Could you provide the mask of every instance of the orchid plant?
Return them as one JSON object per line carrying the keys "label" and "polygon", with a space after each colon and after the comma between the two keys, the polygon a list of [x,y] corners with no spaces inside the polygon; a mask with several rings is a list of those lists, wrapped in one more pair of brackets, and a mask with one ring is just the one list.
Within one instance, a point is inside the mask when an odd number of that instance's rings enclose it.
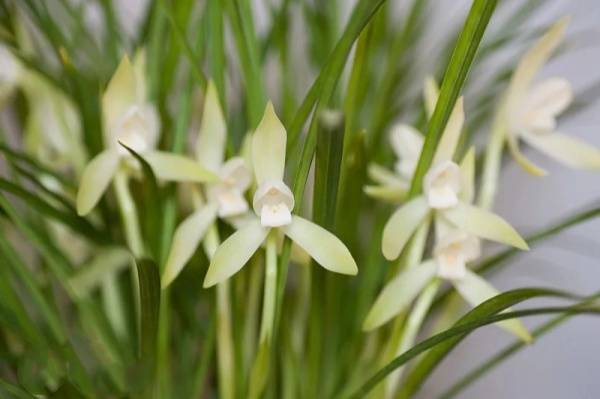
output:
{"label": "orchid plant", "polygon": [[[493,205],[501,191],[503,201],[515,201],[513,182],[501,178],[502,167],[514,161],[533,177],[547,174],[526,153],[530,147],[573,169],[600,169],[600,149],[562,132],[562,123],[600,93],[594,84],[581,96],[565,77],[535,78],[553,55],[569,56],[569,47],[558,55],[570,19],[562,17],[541,32],[528,23],[545,2],[526,1],[512,7],[494,0],[474,0],[457,34],[444,35],[446,44],[423,50],[419,36],[430,28],[427,1],[413,0],[399,11],[383,0],[274,2],[265,20],[258,21],[253,2],[148,0],[148,10],[135,10],[143,22],[136,28],[133,17],[123,20],[125,1],[47,2],[0,0],[0,349],[0,398],[302,398],[379,399],[415,397],[455,346],[482,326],[495,325],[509,333],[500,338],[515,340],[508,348],[480,347],[480,356],[492,356],[447,388],[436,385],[432,395],[451,398],[512,355],[577,313],[599,315],[598,294],[586,296],[557,287],[514,287],[503,293],[487,271],[510,265],[510,260],[547,238],[600,215],[600,208],[584,209],[530,234],[522,235],[528,220],[516,220]],[[520,308],[523,301],[535,298],[570,302],[562,306]],[[525,324],[527,316],[558,314],[543,324]],[[528,46],[516,63],[509,55],[515,42]]]}

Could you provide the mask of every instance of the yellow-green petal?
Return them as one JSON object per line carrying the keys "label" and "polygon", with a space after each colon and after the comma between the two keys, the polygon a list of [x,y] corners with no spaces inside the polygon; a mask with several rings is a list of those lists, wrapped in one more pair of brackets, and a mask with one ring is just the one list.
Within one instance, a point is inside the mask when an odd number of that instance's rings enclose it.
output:
{"label": "yellow-green petal", "polygon": [[283,125],[277,116],[274,109],[273,105],[270,101],[266,107],[263,117],[255,131],[253,136],[252,149],[252,163],[256,178],[259,184],[266,180],[283,180],[285,163],[287,133]]}
{"label": "yellow-green petal", "polygon": [[429,207],[424,196],[419,196],[408,202],[396,210],[384,227],[382,241],[382,251],[385,258],[389,260],[393,260],[397,258],[408,241],[415,231],[426,217],[429,212]]}
{"label": "yellow-green petal", "polygon": [[368,165],[367,173],[370,179],[380,184],[385,185],[408,185],[405,181],[401,179],[399,175],[388,169],[375,163],[372,163]]}
{"label": "yellow-green petal", "polygon": [[240,270],[248,261],[260,246],[267,236],[269,229],[263,227],[258,219],[256,219],[247,223],[233,234],[219,246],[210,264],[203,284],[204,288],[210,287],[227,279]]}
{"label": "yellow-green petal", "polygon": [[147,161],[158,179],[169,181],[207,182],[217,181],[218,177],[212,172],[200,165],[197,161],[182,155],[159,151],[151,151],[142,154],[143,158]]}
{"label": "yellow-green petal", "polygon": [[303,249],[319,264],[326,269],[335,272],[343,274],[356,275],[358,271],[356,263],[347,247],[334,235],[320,226],[298,216],[293,215],[291,224],[282,228],[285,234],[296,244]]}
{"label": "yellow-green petal", "polygon": [[[468,269],[466,275],[461,279],[452,281],[455,287],[459,293],[470,305],[474,307],[491,298],[499,294],[497,290],[486,281]],[[527,343],[531,342],[533,338],[519,319],[511,319],[498,322],[498,325],[504,329]],[[505,311],[511,311],[510,308]]]}
{"label": "yellow-green petal", "polygon": [[437,267],[433,259],[407,269],[401,272],[392,280],[387,284],[377,298],[374,304],[370,310],[363,324],[363,330],[368,331],[372,330],[382,325],[406,309],[426,285],[435,275]]}
{"label": "yellow-green petal", "polygon": [[424,82],[424,91],[423,93],[425,106],[427,113],[428,118],[431,118],[435,108],[438,99],[439,93],[439,87],[434,77],[429,75]]}
{"label": "yellow-green petal", "polygon": [[475,148],[471,147],[467,152],[463,158],[461,162],[460,167],[462,178],[462,185],[461,190],[459,194],[461,200],[467,203],[472,203],[474,195],[475,189]]}
{"label": "yellow-green petal", "polygon": [[207,87],[204,101],[203,114],[195,149],[196,157],[200,163],[213,171],[218,171],[223,161],[227,131],[226,123],[220,103],[218,93],[216,87],[212,81],[209,81]]}
{"label": "yellow-green petal", "polygon": [[131,105],[137,103],[138,95],[136,88],[137,85],[135,72],[133,67],[130,62],[129,58],[125,55],[114,73],[102,97],[102,108],[104,116],[105,130],[116,122]]}
{"label": "yellow-green petal", "polygon": [[520,150],[518,140],[512,133],[508,132],[507,131],[506,135],[508,147],[511,154],[515,161],[527,172],[535,176],[544,176],[548,173],[544,169],[538,166],[528,159],[523,154]]}
{"label": "yellow-green petal", "polygon": [[525,250],[529,249],[527,244],[515,229],[503,219],[499,216],[493,213],[466,203],[460,203],[453,208],[443,211],[443,217],[458,228],[478,237],[506,244]]}
{"label": "yellow-green petal", "polygon": [[514,72],[508,90],[506,100],[509,114],[514,114],[521,101],[524,97],[534,78],[537,73],[546,62],[560,43],[564,35],[569,19],[568,17],[563,17],[554,24],[528,51],[522,58]]}
{"label": "yellow-green petal", "polygon": [[402,201],[406,198],[407,190],[406,186],[394,185],[384,185],[380,186],[374,185],[365,186],[363,190],[367,196],[377,199],[393,203],[398,203]]}
{"label": "yellow-green petal", "polygon": [[84,170],[81,178],[78,192],[76,202],[77,211],[79,215],[84,215],[90,212],[100,199],[111,181],[117,169],[119,162],[119,156],[116,150],[106,150],[91,160]]}
{"label": "yellow-green petal", "polygon": [[572,168],[585,169],[600,169],[600,150],[589,144],[577,138],[559,133],[539,134],[529,133],[521,136],[528,144],[550,157]]}
{"label": "yellow-green petal", "polygon": [[459,97],[455,104],[439,142],[432,164],[432,165],[436,165],[444,161],[450,161],[452,160],[458,144],[463,126],[465,117],[464,112],[464,102],[463,97]]}
{"label": "yellow-green petal", "polygon": [[215,221],[217,210],[216,204],[209,204],[198,210],[188,217],[179,225],[174,234],[173,240],[166,264],[165,269],[161,278],[161,284],[162,288],[167,287],[178,275],[195,252],[198,245],[204,236],[209,226]]}

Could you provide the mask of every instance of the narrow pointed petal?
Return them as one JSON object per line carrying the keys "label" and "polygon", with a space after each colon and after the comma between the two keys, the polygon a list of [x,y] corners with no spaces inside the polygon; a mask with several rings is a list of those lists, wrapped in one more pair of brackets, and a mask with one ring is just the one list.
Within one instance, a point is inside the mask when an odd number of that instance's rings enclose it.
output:
{"label": "narrow pointed petal", "polygon": [[[470,305],[474,307],[491,298],[499,294],[497,290],[486,281],[468,269],[466,275],[461,279],[452,281],[455,287],[459,293]],[[509,319],[498,323],[499,326],[527,343],[531,342],[533,338],[519,319]],[[509,308],[505,311],[511,311]]]}
{"label": "narrow pointed petal", "polygon": [[439,93],[439,87],[434,77],[429,75],[425,80],[424,85],[424,100],[425,106],[427,113],[428,118],[431,118],[435,108],[438,99]]}
{"label": "narrow pointed petal", "polygon": [[202,119],[196,144],[196,157],[201,164],[213,171],[218,171],[223,161],[227,132],[227,128],[216,87],[211,80],[207,86],[204,103]]}
{"label": "narrow pointed petal", "polygon": [[561,41],[564,35],[569,19],[568,17],[563,17],[552,26],[535,44],[523,57],[519,63],[511,79],[507,94],[506,101],[509,113],[514,115],[520,105],[520,102],[524,97],[532,82],[533,78],[550,57]]}
{"label": "narrow pointed petal", "polygon": [[83,172],[78,191],[76,203],[77,211],[79,215],[85,215],[91,211],[103,195],[112,179],[117,169],[119,162],[119,154],[114,150],[107,150],[94,157],[86,167]]}
{"label": "narrow pointed petal", "polygon": [[407,185],[405,181],[392,171],[375,163],[371,163],[368,167],[367,171],[368,177],[377,183],[384,185]]}
{"label": "narrow pointed petal", "polygon": [[461,190],[459,194],[461,200],[467,203],[472,203],[475,191],[475,148],[471,147],[467,152],[461,162],[460,167],[462,178],[462,185]]}
{"label": "narrow pointed petal", "polygon": [[145,48],[142,47],[136,51],[133,60],[133,67],[136,80],[136,93],[138,102],[143,103],[147,101],[147,87],[146,78],[147,74],[146,69],[146,53]]}
{"label": "narrow pointed petal", "polygon": [[366,195],[373,198],[393,203],[398,203],[402,201],[406,198],[407,190],[406,186],[402,186],[394,185],[396,186],[388,185],[379,186],[373,185],[369,185],[364,187],[364,191]]}
{"label": "narrow pointed petal", "polygon": [[149,163],[153,171],[158,179],[169,181],[207,182],[217,181],[218,177],[213,173],[202,166],[197,161],[182,155],[167,152],[157,151],[151,151],[142,154],[143,158]]}
{"label": "narrow pointed petal", "polygon": [[179,225],[174,234],[171,247],[163,274],[161,278],[161,285],[164,290],[178,275],[193,255],[198,245],[204,236],[209,226],[215,221],[216,215],[216,205],[210,204],[195,212],[188,217]]}
{"label": "narrow pointed petal", "polygon": [[464,111],[464,101],[462,96],[456,102],[440,140],[434,157],[432,165],[435,165],[445,161],[451,161],[453,158],[459,141],[465,118]]}
{"label": "narrow pointed petal", "polygon": [[424,196],[420,196],[399,207],[387,222],[384,228],[382,240],[382,251],[385,258],[389,260],[393,260],[397,258],[410,238],[429,213],[429,207]]}
{"label": "narrow pointed petal", "polygon": [[530,145],[550,157],[570,167],[580,169],[600,169],[600,150],[591,145],[586,143],[580,139],[559,133],[550,133],[548,134],[524,134],[520,137]]}
{"label": "narrow pointed petal", "polygon": [[219,246],[212,259],[203,284],[204,289],[224,281],[239,271],[248,261],[264,241],[270,229],[262,227],[259,220],[255,219],[242,227],[233,234]]}
{"label": "narrow pointed petal", "polygon": [[356,263],[347,247],[334,235],[325,229],[318,225],[298,216],[294,215],[291,223],[282,229],[287,236],[295,243],[304,250],[318,263],[327,270],[343,274],[355,275],[359,272]]}
{"label": "narrow pointed petal", "polygon": [[443,216],[458,228],[478,237],[510,245],[520,249],[527,250],[529,249],[527,244],[515,229],[503,219],[499,216],[493,213],[471,205],[463,203],[459,203],[456,207],[447,210],[443,212]]}
{"label": "narrow pointed petal", "polygon": [[283,125],[275,113],[272,102],[269,102],[266,107],[264,115],[254,133],[252,145],[252,162],[257,181],[259,184],[267,180],[283,180],[285,163],[287,133]]}
{"label": "narrow pointed petal", "polygon": [[363,324],[363,330],[368,331],[372,330],[382,325],[406,309],[426,285],[435,275],[437,267],[433,259],[407,269],[401,272],[392,280],[387,284],[377,298],[374,304],[370,310]]}
{"label": "narrow pointed petal", "polygon": [[111,79],[106,89],[102,98],[102,108],[106,127],[112,126],[127,110],[131,105],[136,103],[138,95],[136,88],[136,77],[134,69],[128,58],[125,54]]}
{"label": "narrow pointed petal", "polygon": [[506,137],[509,150],[514,160],[527,172],[535,176],[543,176],[547,175],[546,170],[536,165],[526,157],[521,151],[519,147],[518,139],[511,133],[507,133]]}

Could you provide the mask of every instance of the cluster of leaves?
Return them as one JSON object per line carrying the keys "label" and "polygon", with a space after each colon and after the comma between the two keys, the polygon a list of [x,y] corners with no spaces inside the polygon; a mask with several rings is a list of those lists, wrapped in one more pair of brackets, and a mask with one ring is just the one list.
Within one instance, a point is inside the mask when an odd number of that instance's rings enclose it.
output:
{"label": "cluster of leaves", "polygon": [[[386,262],[381,253],[381,234],[391,208],[368,200],[363,193],[370,162],[389,163],[392,158],[384,137],[395,117],[412,117],[425,136],[424,149],[409,194],[420,194],[422,181],[460,92],[470,90],[468,75],[476,76],[485,58],[515,41],[533,37],[525,24],[541,2],[530,0],[505,11],[506,17],[482,39],[497,7],[495,0],[474,0],[469,14],[449,40],[437,60],[440,97],[429,122],[419,96],[408,94],[412,78],[418,72],[410,61],[419,54],[419,37],[427,28],[428,1],[413,0],[403,17],[396,16],[385,0],[358,0],[342,29],[338,2],[286,0],[271,8],[270,27],[264,35],[258,35],[249,0],[158,0],[150,3],[139,30],[133,37],[124,34],[111,0],[72,4],[68,1],[0,0],[0,39],[28,73],[43,82],[13,91],[7,108],[19,133],[19,145],[10,145],[15,136],[4,127],[0,147],[8,171],[0,180],[1,233],[0,238],[0,392],[2,397],[122,397],[199,398],[218,392],[223,397],[364,397],[391,373],[415,359],[398,395],[411,397],[452,348],[476,328],[512,318],[556,313],[558,317],[532,333],[538,337],[573,314],[600,312],[593,300],[554,290],[525,288],[500,294],[471,310],[450,327],[422,341],[400,355],[384,353],[396,326],[369,333],[362,332],[363,322],[379,290],[397,271],[397,265]],[[359,266],[359,275],[352,278],[328,273],[317,267],[288,267],[292,249],[288,238],[279,250],[273,335],[268,352],[257,345],[264,253],[260,250],[232,280],[229,293],[234,378],[222,379],[216,348],[221,326],[214,291],[201,289],[209,261],[200,250],[169,288],[161,290],[160,277],[165,268],[176,225],[188,211],[174,183],[161,184],[144,158],[131,151],[141,167],[142,178],[131,182],[132,199],[139,207],[143,251],[130,251],[127,217],[111,193],[104,197],[92,218],[77,215],[75,196],[86,159],[91,159],[104,149],[101,95],[123,54],[144,47],[146,52],[147,95],[160,114],[160,150],[183,154],[198,111],[195,95],[206,92],[209,80],[214,82],[228,125],[227,154],[237,154],[247,134],[257,127],[269,97],[275,97],[287,135],[288,179],[296,202],[295,209],[343,239]],[[476,107],[464,130],[459,148],[461,158],[477,131],[486,132],[499,92],[505,89],[516,62],[491,73],[486,69],[486,90],[468,98]],[[53,123],[29,123],[36,114],[34,97],[47,91],[51,104],[65,98],[78,120],[66,142],[78,141],[81,150],[49,145]],[[300,72],[292,50],[298,46],[293,27],[297,22],[306,28],[308,69],[316,71],[312,84],[303,97],[296,84]],[[598,203],[525,238],[531,246],[574,225],[600,215]],[[520,342],[502,352],[447,391],[450,397],[523,346]],[[535,297],[551,297],[576,302],[566,306],[509,311],[510,307]],[[484,259],[472,269],[483,274],[507,264],[517,251],[511,249]],[[268,57],[276,57],[280,84],[276,92],[267,94],[264,75]],[[100,14],[103,28],[97,33],[84,23],[88,6]],[[433,303],[433,310],[445,308],[453,293],[448,288]],[[330,108],[343,110],[343,119],[325,123],[323,117]],[[313,192],[305,192],[314,160]],[[221,236],[229,236],[232,227],[219,222]],[[301,204],[312,193],[311,207]],[[226,51],[230,38],[235,51]]]}

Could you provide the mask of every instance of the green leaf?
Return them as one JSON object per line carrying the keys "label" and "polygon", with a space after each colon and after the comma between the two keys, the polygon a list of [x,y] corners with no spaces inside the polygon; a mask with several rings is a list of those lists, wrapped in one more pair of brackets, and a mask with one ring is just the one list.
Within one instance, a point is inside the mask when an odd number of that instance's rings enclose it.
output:
{"label": "green leaf", "polygon": [[154,262],[148,259],[141,259],[136,261],[139,283],[139,291],[141,311],[140,342],[140,355],[143,369],[148,379],[146,382],[152,385],[156,368],[157,344],[160,301],[161,290],[160,283],[160,277],[158,268]]}
{"label": "green leaf", "polygon": [[[495,367],[515,354],[522,349],[527,347],[527,344],[520,340],[508,346],[479,365],[441,394],[439,398],[449,399],[454,397],[480,378],[489,372]],[[558,327],[571,318],[574,315],[566,313],[555,317],[533,330],[532,335],[534,339],[544,335]],[[585,303],[590,303],[600,298],[600,293],[591,296]]]}
{"label": "green leaf", "polygon": [[36,397],[30,394],[26,391],[21,388],[6,381],[0,378],[0,396],[7,399],[35,399]]}
{"label": "green leaf", "polygon": [[474,0],[462,30],[459,36],[443,79],[439,97],[426,134],[422,152],[414,174],[409,193],[410,197],[415,197],[421,192],[423,179],[430,167],[439,141],[464,83],[486,28],[495,9],[497,0]]}
{"label": "green leaf", "polygon": [[13,194],[20,198],[28,207],[44,216],[54,220],[68,227],[73,231],[82,235],[92,242],[105,244],[109,242],[106,235],[97,230],[92,224],[85,219],[79,216],[72,209],[60,209],[52,205],[46,201],[39,195],[31,192],[18,185],[3,178],[0,178],[0,190]]}
{"label": "green leaf", "polygon": [[155,259],[160,259],[160,237],[159,233],[161,228],[161,211],[162,193],[159,188],[155,174],[150,164],[139,154],[121,142],[119,144],[128,150],[140,164],[144,178],[143,190],[144,194],[143,211],[144,217],[142,218],[143,222],[145,241],[149,250],[153,255]]}
{"label": "green leaf", "polygon": [[343,397],[351,399],[359,399],[364,397],[381,381],[389,374],[420,354],[431,349],[408,376],[403,386],[402,397],[410,396],[416,392],[426,378],[430,375],[433,368],[442,360],[444,356],[472,331],[480,327],[516,317],[523,317],[549,313],[600,314],[600,308],[593,308],[573,306],[546,308],[541,308],[497,314],[509,307],[526,300],[539,297],[574,298],[571,294],[546,289],[524,288],[503,293],[483,303],[466,314],[451,328],[424,340],[409,350],[397,357],[377,372],[351,394]]}

